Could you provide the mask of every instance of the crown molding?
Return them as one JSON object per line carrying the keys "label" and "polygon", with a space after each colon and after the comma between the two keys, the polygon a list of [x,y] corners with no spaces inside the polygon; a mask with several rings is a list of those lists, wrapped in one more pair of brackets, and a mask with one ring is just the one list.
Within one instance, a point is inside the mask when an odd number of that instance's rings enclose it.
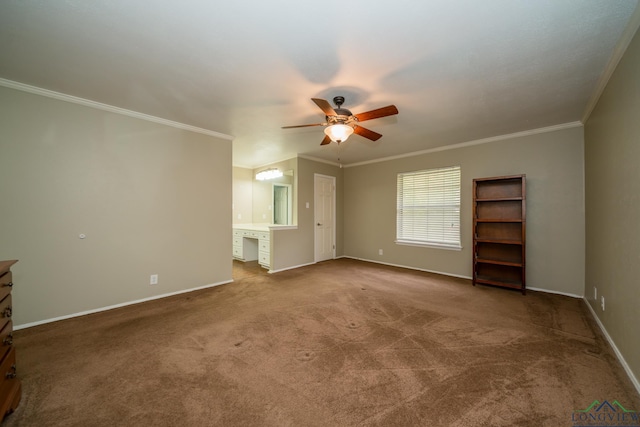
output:
{"label": "crown molding", "polygon": [[232,166],[235,167],[239,168],[255,170],[260,168],[273,166],[273,165],[278,163],[285,162],[296,159],[302,156],[296,155],[282,159],[274,161],[268,163],[255,166],[244,165],[236,163],[233,163]]}
{"label": "crown molding", "polygon": [[303,154],[298,154],[298,157],[301,158],[308,160],[326,164],[338,167],[342,167],[343,166],[339,163],[319,158]]}
{"label": "crown molding", "polygon": [[227,140],[234,140],[233,136],[165,119],[121,108],[74,96],[61,93],[25,84],[1,78],[0,79],[0,85],[9,88],[42,96],[101,110],[143,120],[197,133],[203,134],[214,137]]}
{"label": "crown molding", "polygon": [[599,78],[595,88],[585,108],[581,119],[582,123],[586,123],[598,102],[614,72],[636,33],[640,27],[640,2],[636,8],[616,45],[606,66]]}
{"label": "crown molding", "polygon": [[423,150],[388,157],[344,165],[345,168],[365,165],[403,158],[416,156],[431,153],[456,149],[477,145],[500,141],[508,139],[524,137],[544,133],[552,132],[560,130],[569,129],[583,126],[582,122],[576,121],[563,124],[529,130],[515,133],[502,135],[481,139]]}

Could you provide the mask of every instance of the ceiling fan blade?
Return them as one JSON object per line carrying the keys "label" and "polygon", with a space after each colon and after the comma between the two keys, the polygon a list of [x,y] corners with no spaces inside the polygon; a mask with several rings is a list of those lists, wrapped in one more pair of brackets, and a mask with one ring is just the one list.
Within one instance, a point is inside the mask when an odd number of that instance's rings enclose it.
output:
{"label": "ceiling fan blade", "polygon": [[326,116],[336,116],[337,114],[333,108],[331,106],[328,101],[327,101],[323,99],[312,98],[312,101],[324,112]]}
{"label": "ceiling fan blade", "polygon": [[360,122],[373,119],[384,117],[392,115],[398,114],[398,111],[395,105],[391,105],[377,109],[354,115]]}
{"label": "ceiling fan blade", "polygon": [[319,123],[317,124],[311,124],[301,125],[287,126],[283,126],[282,129],[297,128],[305,127],[322,126],[327,125],[327,123]]}
{"label": "ceiling fan blade", "polygon": [[355,125],[354,128],[354,133],[364,137],[373,141],[376,141],[382,137],[382,135],[373,131],[370,130],[357,125]]}
{"label": "ceiling fan blade", "polygon": [[323,140],[320,145],[323,146],[321,145],[326,145],[330,143],[331,141],[330,137],[326,135],[325,136]]}

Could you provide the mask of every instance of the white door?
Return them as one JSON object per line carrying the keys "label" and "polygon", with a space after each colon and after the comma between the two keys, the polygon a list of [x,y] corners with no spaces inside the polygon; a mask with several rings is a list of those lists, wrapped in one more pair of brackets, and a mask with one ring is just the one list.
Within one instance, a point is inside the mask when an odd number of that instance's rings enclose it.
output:
{"label": "white door", "polygon": [[314,174],[314,181],[315,225],[315,261],[318,262],[335,258],[335,177]]}

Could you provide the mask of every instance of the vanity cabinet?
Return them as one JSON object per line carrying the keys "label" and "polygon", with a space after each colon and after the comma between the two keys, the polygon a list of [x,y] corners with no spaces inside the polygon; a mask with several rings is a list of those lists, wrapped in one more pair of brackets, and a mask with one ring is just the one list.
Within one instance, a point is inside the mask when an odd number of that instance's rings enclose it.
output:
{"label": "vanity cabinet", "polygon": [[258,232],[258,260],[259,264],[265,268],[269,269],[271,265],[270,246],[270,232]]}
{"label": "vanity cabinet", "polygon": [[270,231],[260,229],[257,227],[233,227],[233,258],[244,262],[257,260],[262,267],[269,269],[271,265],[270,236]]}

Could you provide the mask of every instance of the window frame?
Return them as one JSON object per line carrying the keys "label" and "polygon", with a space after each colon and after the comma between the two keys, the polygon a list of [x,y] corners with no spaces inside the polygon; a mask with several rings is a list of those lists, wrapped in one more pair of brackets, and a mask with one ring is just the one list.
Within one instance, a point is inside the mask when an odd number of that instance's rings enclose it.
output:
{"label": "window frame", "polygon": [[[462,250],[461,221],[461,169],[459,165],[397,173],[396,204],[396,244],[403,245],[435,248],[458,251]],[[414,222],[427,221],[427,214],[442,209],[441,220],[442,224],[434,230],[429,230],[427,226],[417,225],[416,234],[407,235],[407,228],[411,228],[411,220],[404,212],[414,212]],[[446,231],[444,223],[454,219],[453,228],[458,229],[454,239],[451,238],[451,232]],[[427,200],[419,200],[413,209],[407,207],[407,198],[417,199],[421,197],[431,198],[431,202]],[[440,238],[434,238],[434,234],[440,234]],[[412,190],[409,194],[406,190]],[[423,212],[415,212],[420,209]],[[407,182],[412,179],[413,183]],[[441,202],[438,207],[437,201]]]}

